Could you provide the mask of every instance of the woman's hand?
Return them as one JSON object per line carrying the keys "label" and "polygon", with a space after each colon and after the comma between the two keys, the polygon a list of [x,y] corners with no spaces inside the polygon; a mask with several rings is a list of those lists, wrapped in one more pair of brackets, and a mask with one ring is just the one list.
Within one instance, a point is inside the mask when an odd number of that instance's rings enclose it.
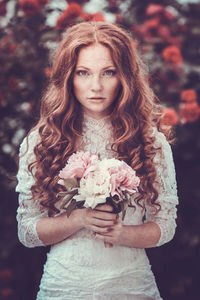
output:
{"label": "woman's hand", "polygon": [[105,233],[96,233],[95,236],[96,238],[101,240],[104,241],[105,244],[120,245],[122,244],[123,228],[123,224],[122,226],[121,220],[119,216],[117,216],[117,218],[113,226],[110,226],[109,231]]}
{"label": "woman's hand", "polygon": [[112,230],[112,226],[116,223],[117,219],[117,215],[112,213],[113,209],[110,205],[104,204],[103,205],[99,205],[94,209],[88,208],[86,209],[82,209],[82,226],[92,231],[96,234],[105,234],[111,231]]}
{"label": "woman's hand", "polygon": [[83,222],[83,227],[88,229],[94,232],[95,238],[99,239],[103,241],[104,241],[105,247],[112,247],[114,243],[115,244],[119,244],[121,239],[122,231],[122,226],[121,221],[118,215],[113,213],[113,209],[110,205],[104,204],[103,205],[99,205],[94,209],[89,209],[91,208],[85,209],[84,208],[82,218]]}

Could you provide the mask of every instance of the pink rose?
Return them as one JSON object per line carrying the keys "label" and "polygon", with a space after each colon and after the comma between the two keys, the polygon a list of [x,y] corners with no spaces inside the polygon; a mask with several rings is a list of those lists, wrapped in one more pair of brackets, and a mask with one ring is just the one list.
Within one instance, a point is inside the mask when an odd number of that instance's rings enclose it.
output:
{"label": "pink rose", "polygon": [[120,166],[113,167],[109,169],[109,171],[111,178],[110,180],[111,184],[111,196],[113,196],[116,194],[120,197],[121,195],[121,191],[125,191],[131,194],[135,193],[137,190],[138,185],[139,187],[140,180],[138,176],[136,176],[136,174],[134,170],[124,162],[123,161],[120,165]]}
{"label": "pink rose", "polygon": [[[59,176],[62,179],[76,178],[80,178],[84,177],[85,174],[96,169],[96,165],[99,160],[98,156],[94,155],[93,156],[90,152],[86,152],[80,151],[82,152],[78,152],[69,157],[68,161],[65,167],[60,171]],[[62,182],[60,179],[59,183],[62,184]]]}

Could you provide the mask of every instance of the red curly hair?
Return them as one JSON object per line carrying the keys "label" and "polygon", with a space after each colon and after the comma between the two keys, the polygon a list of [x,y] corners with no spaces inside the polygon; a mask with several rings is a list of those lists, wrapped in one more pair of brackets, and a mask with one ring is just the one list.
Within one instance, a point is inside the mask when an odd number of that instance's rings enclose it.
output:
{"label": "red curly hair", "polygon": [[33,200],[40,199],[40,203],[44,206],[54,210],[54,205],[58,200],[55,194],[63,188],[57,184],[59,171],[63,168],[67,160],[72,153],[76,151],[76,139],[81,136],[83,116],[80,104],[75,98],[73,91],[73,76],[76,65],[77,59],[80,49],[96,43],[102,44],[109,49],[120,79],[121,86],[119,95],[115,101],[112,112],[110,116],[113,127],[114,137],[114,142],[112,147],[117,153],[118,158],[128,163],[131,167],[135,169],[141,180],[139,196],[135,200],[140,206],[142,198],[146,198],[149,204],[159,210],[161,206],[156,203],[158,196],[158,192],[153,185],[156,177],[156,171],[153,161],[156,151],[154,146],[155,138],[152,134],[154,126],[161,131],[160,126],[160,119],[159,106],[156,98],[148,82],[148,72],[137,52],[134,41],[130,35],[118,26],[105,22],[85,22],[73,26],[68,29],[54,57],[54,62],[52,68],[52,73],[49,86],[42,100],[39,123],[31,130],[38,130],[40,138],[40,140],[33,150],[37,160],[29,165],[29,170],[36,172],[32,172],[35,179],[35,183],[31,188]]}

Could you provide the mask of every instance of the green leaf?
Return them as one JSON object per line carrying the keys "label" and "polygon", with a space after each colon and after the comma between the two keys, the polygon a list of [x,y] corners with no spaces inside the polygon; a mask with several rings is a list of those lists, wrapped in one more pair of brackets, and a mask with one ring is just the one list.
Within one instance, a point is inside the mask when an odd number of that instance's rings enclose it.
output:
{"label": "green leaf", "polygon": [[64,197],[60,206],[60,209],[65,209],[68,205],[66,204],[70,204],[69,203],[73,197],[75,195],[71,195],[69,194]]}
{"label": "green leaf", "polygon": [[126,210],[125,208],[122,212],[122,222],[124,219],[126,214]]}
{"label": "green leaf", "polygon": [[76,178],[68,178],[70,179],[66,179],[62,180],[64,181],[64,184],[67,190],[70,189],[74,188],[79,186],[78,182]]}
{"label": "green leaf", "polygon": [[66,210],[67,216],[68,217],[69,217],[71,213],[76,207],[77,203],[75,199],[72,199],[72,200],[68,206]]}

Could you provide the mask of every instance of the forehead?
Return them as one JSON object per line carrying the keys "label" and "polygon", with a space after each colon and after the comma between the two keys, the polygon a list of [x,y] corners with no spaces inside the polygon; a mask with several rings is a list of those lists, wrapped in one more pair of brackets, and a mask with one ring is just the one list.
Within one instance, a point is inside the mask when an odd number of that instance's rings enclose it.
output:
{"label": "forehead", "polygon": [[114,63],[111,56],[110,50],[106,47],[100,44],[95,44],[82,48],[80,51],[78,55],[77,63],[77,67],[79,66],[83,66],[88,68],[105,67],[110,66],[114,66]]}

